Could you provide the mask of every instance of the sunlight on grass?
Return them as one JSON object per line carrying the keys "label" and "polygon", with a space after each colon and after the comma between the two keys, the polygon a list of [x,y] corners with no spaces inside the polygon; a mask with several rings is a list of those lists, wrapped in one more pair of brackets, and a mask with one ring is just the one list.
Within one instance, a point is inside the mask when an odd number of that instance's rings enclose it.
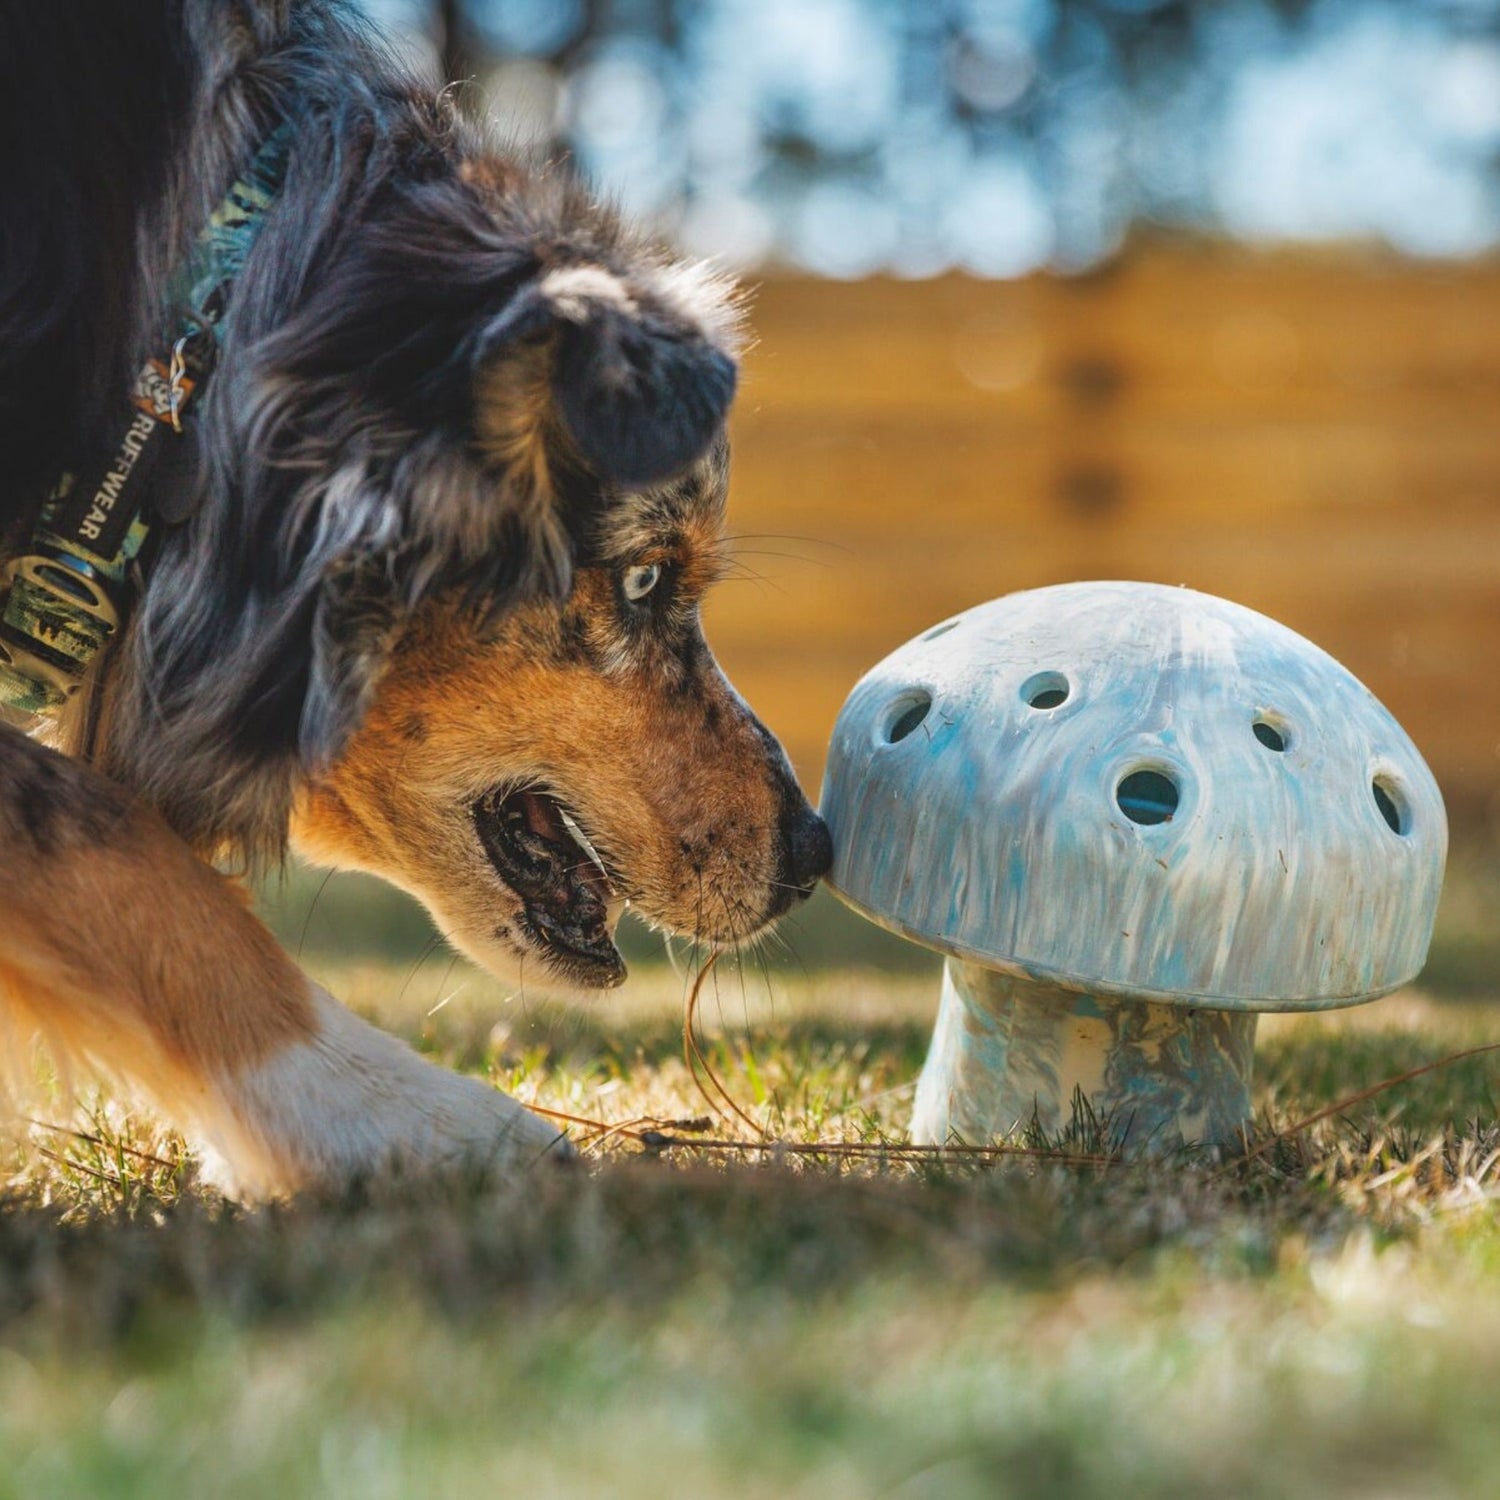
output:
{"label": "sunlight on grass", "polygon": [[[1268,1147],[1249,1162],[1075,1166],[1035,1157],[989,1163],[653,1153],[615,1135],[576,1171],[544,1171],[512,1184],[469,1180],[373,1185],[346,1198],[242,1210],[201,1192],[178,1142],[122,1103],[101,1097],[75,1117],[55,1102],[15,1154],[0,1235],[0,1496],[527,1494],[590,1497],[977,1497],[1489,1495],[1500,1458],[1499,1063],[1487,1056],[1426,1075]],[[711,1115],[682,1058],[683,976],[648,968],[622,994],[565,1003],[499,985],[442,961],[325,966],[318,977],[429,1053],[545,1106],[609,1122]],[[769,1135],[793,1141],[900,1142],[937,997],[930,978],[853,970],[795,976],[726,968],[702,998],[703,1045],[734,1100]],[[1354,1012],[1266,1021],[1256,1064],[1261,1138],[1382,1078],[1500,1036],[1500,1008],[1439,1004],[1411,992]],[[711,1119],[716,1135],[746,1134],[742,1122]]]}

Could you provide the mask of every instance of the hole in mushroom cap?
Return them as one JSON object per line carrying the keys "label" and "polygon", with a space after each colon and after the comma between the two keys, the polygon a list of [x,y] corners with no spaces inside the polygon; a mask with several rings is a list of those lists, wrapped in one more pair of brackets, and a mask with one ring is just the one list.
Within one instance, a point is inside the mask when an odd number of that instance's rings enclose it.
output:
{"label": "hole in mushroom cap", "polygon": [[1409,812],[1405,798],[1395,780],[1387,775],[1377,775],[1372,782],[1372,791],[1375,803],[1384,820],[1395,834],[1406,835],[1410,828]]}
{"label": "hole in mushroom cap", "polygon": [[1170,821],[1176,813],[1180,798],[1178,787],[1172,779],[1161,771],[1153,769],[1141,769],[1130,773],[1121,780],[1116,790],[1116,800],[1122,812],[1133,822],[1143,825],[1155,825]]}
{"label": "hole in mushroom cap", "polygon": [[903,694],[892,703],[887,711],[885,735],[888,743],[898,743],[920,726],[929,713],[932,701],[930,694],[920,690],[914,690]]}
{"label": "hole in mushroom cap", "polygon": [[959,621],[957,617],[931,628],[919,638],[925,642],[939,638],[955,628]]}
{"label": "hole in mushroom cap", "polygon": [[1038,710],[1048,710],[1058,707],[1068,699],[1071,687],[1063,674],[1053,671],[1035,673],[1023,683],[1021,689],[1022,700],[1032,708]]}
{"label": "hole in mushroom cap", "polygon": [[1268,749],[1278,753],[1286,750],[1286,740],[1284,729],[1264,718],[1259,718],[1252,725],[1253,734],[1259,743]]}

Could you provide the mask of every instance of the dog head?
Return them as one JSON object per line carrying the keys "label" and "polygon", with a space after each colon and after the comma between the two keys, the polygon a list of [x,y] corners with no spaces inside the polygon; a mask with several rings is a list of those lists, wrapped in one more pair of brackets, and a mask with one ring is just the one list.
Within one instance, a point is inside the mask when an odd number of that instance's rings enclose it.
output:
{"label": "dog head", "polygon": [[627,900],[655,924],[711,942],[737,942],[763,926],[809,892],[829,863],[828,833],[802,796],[780,747],[721,674],[701,634],[698,602],[719,573],[727,450],[722,440],[680,479],[616,499],[581,557],[567,598],[534,600],[509,612],[489,631],[458,601],[437,602],[414,619],[396,647],[369,714],[332,770],[309,787],[296,822],[296,841],[314,858],[380,873],[426,901],[448,938],[478,961],[510,972],[532,960],[553,978],[588,987],[619,983],[625,971],[611,933]]}
{"label": "dog head", "polygon": [[[556,980],[591,988],[620,982],[625,972],[612,932],[625,902],[656,924],[711,942],[734,942],[756,931],[808,893],[829,862],[828,834],[803,797],[782,751],[720,673],[702,637],[698,603],[719,572],[729,452],[721,428],[736,382],[739,311],[727,285],[697,267],[660,258],[621,238],[579,236],[584,210],[579,200],[563,208],[528,273],[485,320],[471,346],[473,451],[520,521],[519,542],[545,560],[539,586],[521,590],[498,612],[459,589],[436,593],[401,622],[360,725],[309,783],[294,823],[298,845],[316,859],[377,872],[421,898],[455,944],[489,967],[511,972],[531,961]],[[468,163],[462,178],[481,198],[504,242],[537,242],[535,185],[506,163]]]}
{"label": "dog head", "polygon": [[199,429],[210,456],[206,503],[162,548],[105,721],[106,762],[202,846],[277,853],[294,810],[298,842],[318,860],[377,872],[421,897],[459,947],[496,968],[536,959],[557,979],[597,987],[624,977],[612,930],[624,901],[665,926],[720,943],[748,936],[808,891],[829,863],[828,834],[802,797],[780,748],[721,676],[701,636],[697,604],[717,571],[728,462],[722,426],[736,383],[739,311],[727,285],[636,240],[566,178],[482,153],[454,158],[446,135],[404,162],[370,161],[375,182],[334,215],[316,191],[349,162],[321,161],[317,138],[294,150],[285,192],[235,290],[225,351]]}

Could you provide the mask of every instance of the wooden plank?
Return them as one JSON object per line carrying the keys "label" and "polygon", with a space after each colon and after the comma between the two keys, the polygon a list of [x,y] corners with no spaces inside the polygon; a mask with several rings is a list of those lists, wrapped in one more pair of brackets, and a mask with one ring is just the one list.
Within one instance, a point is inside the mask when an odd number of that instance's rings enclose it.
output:
{"label": "wooden plank", "polygon": [[772,282],[763,289],[756,309],[760,341],[747,366],[746,405],[784,400],[821,409],[877,406],[935,410],[969,408],[1043,413],[1072,406],[1211,407],[1230,399],[1244,411],[1335,410],[1402,411],[1413,400],[1437,411],[1454,402],[1471,410],[1500,394],[1492,331],[1500,322],[1500,272],[1493,266],[1450,274],[1298,267],[1276,257],[1231,260],[1186,257],[1157,262],[1143,257],[1117,275],[1077,282],[978,283],[955,277],[938,283],[872,282],[828,289],[797,282]]}
{"label": "wooden plank", "polygon": [[727,584],[708,608],[709,629],[728,671],[786,741],[804,778],[816,785],[828,732],[843,697],[866,666],[936,619],[1003,592],[1076,578],[1129,577],[1190,584],[1263,610],[1319,642],[1358,673],[1409,727],[1468,826],[1500,793],[1500,677],[1489,664],[1500,643],[1500,264],[1440,272],[1367,262],[1275,256],[1152,254],[1088,282],[768,283],[757,298],[757,335],[733,429],[736,463],[730,526],[747,579]]}

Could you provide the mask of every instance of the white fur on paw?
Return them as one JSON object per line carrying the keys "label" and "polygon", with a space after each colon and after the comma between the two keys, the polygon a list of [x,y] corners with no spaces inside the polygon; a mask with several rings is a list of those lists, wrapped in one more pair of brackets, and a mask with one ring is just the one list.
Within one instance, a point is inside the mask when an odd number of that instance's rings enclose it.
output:
{"label": "white fur on paw", "polygon": [[220,1108],[205,1112],[200,1125],[213,1176],[241,1196],[270,1196],[318,1184],[335,1185],[390,1168],[425,1170],[469,1163],[518,1172],[572,1152],[554,1127],[490,1085],[427,1062],[404,1044],[354,1015],[320,988],[312,986],[318,1033],[225,1082]]}

